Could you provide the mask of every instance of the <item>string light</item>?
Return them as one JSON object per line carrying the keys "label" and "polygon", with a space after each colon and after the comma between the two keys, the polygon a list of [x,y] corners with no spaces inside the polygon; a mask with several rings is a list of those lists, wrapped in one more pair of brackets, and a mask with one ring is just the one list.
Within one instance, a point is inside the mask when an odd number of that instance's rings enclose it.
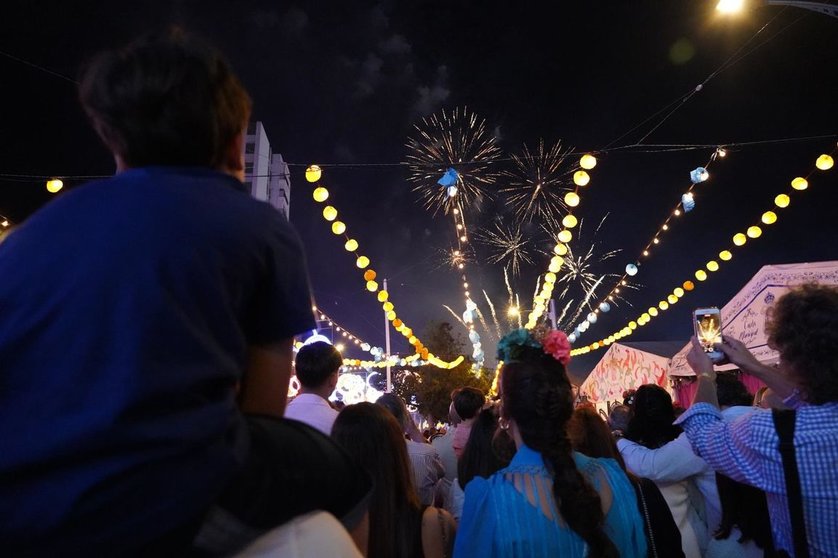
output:
{"label": "string light", "polygon": [[[341,221],[334,220],[331,225],[332,232],[336,235],[343,235],[347,238],[343,247],[356,255],[356,267],[364,269],[365,289],[372,293],[376,293],[376,299],[384,303],[385,318],[413,345],[417,356],[438,367],[449,369],[456,367],[465,359],[462,355],[450,362],[440,359],[431,353],[413,333],[411,328],[398,318],[393,304],[389,299],[389,294],[384,291],[379,291],[379,284],[375,281],[376,273],[373,269],[366,269],[371,263],[367,256],[357,254],[359,246],[357,240],[350,238],[346,235],[346,225]],[[315,183],[322,177],[322,170],[316,165],[310,165],[306,171],[306,179],[310,182]],[[328,190],[321,186],[316,186],[312,194],[313,198],[320,203],[324,202],[329,196]],[[330,205],[324,208],[323,213],[324,220],[331,221],[337,217],[337,209]],[[391,359],[386,362],[396,362]]]}
{"label": "string light", "polygon": [[[665,310],[672,304],[678,300],[687,292],[694,290],[695,285],[692,281],[688,280],[683,283],[682,287],[676,287],[666,300],[659,303],[658,308]],[[756,239],[762,235],[762,229],[755,224],[746,229],[746,233],[736,233],[733,237],[733,243],[735,247],[741,247],[747,242],[748,238]],[[619,335],[625,335],[626,327],[607,337],[580,348],[573,349],[571,355],[584,354],[605,346],[612,337]],[[643,313],[636,321],[638,326],[642,326],[657,315],[650,308],[648,312]],[[776,222],[778,216],[772,211],[766,211],[761,216],[760,220],[765,224],[772,224]],[[780,194],[774,198],[774,203],[779,207],[787,207],[790,202],[790,197],[786,194]],[[723,261],[730,261],[732,257],[732,251],[726,249],[719,252],[719,259]],[[707,270],[714,272],[720,270],[720,264],[714,260],[710,260],[706,265]],[[709,277],[704,269],[695,270],[695,278],[699,281],[704,281]],[[803,191],[807,188],[799,188],[800,182],[796,188],[792,180],[792,191]],[[633,321],[626,326],[629,334],[636,329],[631,327]],[[798,177],[805,181],[808,187],[808,175],[806,178]],[[816,166],[821,170],[816,161]]]}

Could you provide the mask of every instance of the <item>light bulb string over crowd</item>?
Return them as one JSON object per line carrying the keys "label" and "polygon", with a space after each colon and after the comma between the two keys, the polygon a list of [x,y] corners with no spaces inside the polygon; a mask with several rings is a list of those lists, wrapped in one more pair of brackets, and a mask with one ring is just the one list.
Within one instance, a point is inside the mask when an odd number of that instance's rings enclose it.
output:
{"label": "light bulb string over crowd", "polygon": [[573,343],[592,326],[597,322],[597,315],[601,312],[608,312],[612,304],[618,296],[625,300],[625,294],[621,294],[621,288],[627,287],[630,279],[638,274],[643,263],[647,262],[654,252],[654,248],[660,244],[662,239],[671,228],[671,223],[692,210],[694,206],[694,190],[698,185],[706,182],[710,177],[709,170],[717,158],[723,158],[727,156],[727,150],[721,146],[714,149],[707,162],[702,166],[698,167],[690,172],[690,184],[678,199],[672,210],[667,213],[663,221],[658,227],[635,259],[626,265],[623,274],[619,276],[610,290],[595,304],[591,306],[592,312],[588,314],[587,318],[577,325],[569,337]]}
{"label": "light bulb string over crowd", "polygon": [[[326,322],[329,328],[334,328],[334,332],[339,334],[349,342],[351,342],[365,352],[369,352],[374,355],[379,352],[375,349],[382,349],[366,342],[356,335],[352,333],[346,328],[338,323],[334,318],[330,316],[321,308],[313,305],[312,309],[315,313],[318,322]],[[324,329],[321,326],[317,329]],[[383,349],[381,353],[383,356]]]}
{"label": "light bulb string over crowd", "polygon": [[[411,328],[398,317],[395,310],[395,306],[389,299],[389,294],[386,290],[380,289],[377,280],[377,273],[370,267],[370,261],[368,257],[359,253],[359,242],[346,234],[347,226],[343,221],[337,219],[338,215],[337,209],[331,205],[325,205],[322,212],[324,219],[331,223],[331,229],[334,234],[345,238],[344,248],[356,257],[356,266],[364,271],[365,288],[371,293],[375,293],[378,301],[382,303],[382,308],[389,323],[401,334],[406,338],[409,344],[413,346],[416,353],[416,358],[421,358],[431,364],[440,368],[449,369],[456,367],[464,360],[463,355],[459,356],[452,361],[446,361],[439,358],[428,350]],[[319,203],[325,203],[329,196],[328,190],[323,186],[318,184],[322,176],[322,171],[318,165],[309,165],[306,169],[305,174],[306,180],[315,186],[312,195],[314,200]],[[385,360],[392,360],[392,355],[385,355]]]}
{"label": "light bulb string over crowd", "polygon": [[[577,355],[584,354],[605,347],[622,338],[630,335],[639,327],[643,326],[678,302],[686,293],[695,289],[696,285],[692,280],[686,280],[663,299],[656,306],[652,306],[634,320],[629,321],[627,325],[606,337],[585,346],[573,349],[571,355]],[[798,176],[790,181],[791,195],[808,189],[810,177],[818,171],[826,172],[834,167],[834,157],[838,149],[834,147],[830,154],[823,154],[818,157],[815,163],[815,168],[810,170],[806,176]],[[718,253],[718,259],[722,262],[730,261],[733,256],[733,251],[745,245],[749,239],[758,239],[762,234],[762,229],[760,225],[756,224],[746,228],[744,232],[737,232],[732,237],[732,246],[723,250]],[[763,212],[760,217],[760,223],[764,225],[771,225],[777,222],[778,216],[774,209],[785,209],[790,205],[791,199],[788,193],[780,193],[774,197],[772,208]],[[718,272],[722,265],[715,259],[710,259],[704,267],[695,271],[694,276],[697,281],[702,282],[708,279],[708,272]]]}
{"label": "light bulb string over crowd", "polygon": [[547,308],[557,279],[557,275],[564,264],[564,257],[568,252],[567,244],[572,240],[573,236],[571,230],[578,224],[578,220],[573,214],[574,209],[581,203],[580,190],[589,184],[591,177],[587,171],[593,169],[597,163],[596,157],[590,153],[586,153],[580,158],[579,167],[573,174],[574,190],[565,194],[564,201],[569,210],[562,220],[563,229],[558,233],[552,256],[548,266],[548,270],[540,281],[540,288],[537,284],[538,294],[533,298],[532,308],[529,313],[524,328],[533,329],[538,323]]}

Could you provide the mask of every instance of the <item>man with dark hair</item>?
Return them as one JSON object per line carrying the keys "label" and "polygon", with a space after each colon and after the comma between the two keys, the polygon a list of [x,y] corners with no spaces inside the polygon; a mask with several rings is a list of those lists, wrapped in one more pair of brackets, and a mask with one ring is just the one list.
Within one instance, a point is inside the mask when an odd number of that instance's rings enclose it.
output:
{"label": "man with dark hair", "polygon": [[[321,458],[332,447],[295,427],[268,417],[282,417],[291,369],[293,336],[314,326],[302,244],[288,222],[268,204],[254,200],[243,189],[243,139],[250,112],[250,97],[217,51],[177,30],[150,36],[97,57],[81,76],[80,99],[95,129],[114,156],[116,176],[83,185],[57,198],[18,227],[0,249],[0,548],[8,555],[57,555],[121,556],[184,554],[212,504],[226,491],[247,499],[253,494],[230,484],[243,472],[267,476],[276,468],[252,465],[254,454],[262,453],[265,464],[278,427],[311,444]],[[294,500],[298,508],[250,515],[250,533],[259,535],[283,519],[318,507],[329,510],[322,501]],[[290,508],[279,485],[269,495],[276,507]],[[336,449],[328,456],[340,462],[344,454]],[[244,413],[259,414],[262,418],[246,420]]]}
{"label": "man with dark hair", "polygon": [[339,351],[329,343],[319,341],[304,346],[298,351],[295,361],[296,376],[301,386],[300,392],[289,404],[286,410],[285,417],[303,422],[319,430],[328,436],[338,413],[329,404],[328,399],[337,386],[339,371],[342,364],[342,357]]}
{"label": "man with dark hair", "polygon": [[455,392],[453,399],[453,404],[456,411],[461,420],[454,434],[452,445],[458,460],[462,455],[469,437],[473,423],[485,403],[485,395],[479,389],[471,387],[463,387]]}
{"label": "man with dark hair", "polygon": [[838,556],[838,538],[834,527],[838,524],[838,358],[838,290],[835,286],[810,284],[791,290],[777,300],[766,320],[769,346],[779,352],[779,369],[760,363],[741,341],[727,336],[716,346],[731,363],[765,383],[793,410],[782,412],[758,409],[732,423],[723,422],[719,406],[714,366],[694,337],[687,359],[697,376],[698,386],[692,407],[678,419],[696,452],[717,471],[734,479],[766,491],[775,547],[797,557],[807,551],[810,557]]}

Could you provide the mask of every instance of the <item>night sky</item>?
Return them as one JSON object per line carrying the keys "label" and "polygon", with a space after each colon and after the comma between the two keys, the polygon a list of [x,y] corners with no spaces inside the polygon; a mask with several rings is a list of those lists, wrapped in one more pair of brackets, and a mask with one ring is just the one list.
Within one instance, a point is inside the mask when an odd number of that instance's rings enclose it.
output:
{"label": "night sky", "polygon": [[[321,217],[302,174],[307,163],[320,162],[334,204],[380,277],[389,277],[391,297],[401,318],[420,331],[428,320],[453,320],[442,304],[464,311],[460,276],[442,262],[442,251],[452,246],[452,222],[423,209],[402,165],[414,122],[441,109],[467,106],[485,119],[505,158],[542,138],[584,151],[635,144],[662,120],[659,115],[614,143],[621,136],[703,82],[703,88],[685,102],[642,143],[717,145],[814,136],[827,138],[732,147],[727,158],[713,162],[710,180],[696,187],[696,209],[676,221],[635,278],[640,288],[588,330],[579,343],[589,343],[620,328],[670,292],[731,243],[732,235],[755,223],[794,176],[809,174],[819,154],[832,152],[838,139],[838,79],[838,19],[793,8],[765,7],[725,20],[714,14],[715,1],[553,2],[549,3],[426,1],[402,2],[132,2],[4,2],[0,31],[0,100],[0,213],[18,223],[50,199],[41,179],[13,178],[8,175],[99,176],[113,172],[113,163],[83,118],[73,83],[9,57],[14,57],[74,79],[82,62],[99,49],[119,45],[142,32],[174,22],[203,36],[223,50],[254,99],[254,119],[263,121],[272,145],[292,166],[291,219],[305,241],[315,299],[336,321],[372,344],[383,344],[383,315],[374,297],[365,291],[361,274]],[[709,160],[714,147],[686,151],[622,150],[602,152],[576,215],[583,220],[582,247],[596,241],[597,251],[622,250],[592,270],[597,273],[619,273],[635,259],[689,185],[689,172]],[[724,305],[762,265],[838,259],[837,170],[812,175],[809,189],[796,195],[779,220],[679,303],[633,335],[631,341],[684,340],[691,334],[690,310],[702,305]],[[487,311],[479,289],[485,289],[504,314],[506,297],[501,265],[487,263],[485,248],[477,248],[477,262],[468,266],[473,298]],[[524,226],[536,261],[512,281],[523,302],[531,300],[537,275],[546,271],[548,257],[537,252],[552,246],[535,223]],[[515,218],[501,199],[466,209],[472,232]],[[591,367],[604,351],[575,365],[577,373]],[[397,333],[395,350],[407,348]],[[596,237],[592,229],[608,214]],[[68,189],[84,180],[67,178]]]}

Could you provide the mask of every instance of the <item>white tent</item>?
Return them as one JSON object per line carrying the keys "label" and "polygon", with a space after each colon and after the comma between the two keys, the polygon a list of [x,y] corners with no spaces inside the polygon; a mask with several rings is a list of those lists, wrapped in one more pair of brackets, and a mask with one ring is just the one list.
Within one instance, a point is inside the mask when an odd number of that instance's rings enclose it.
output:
{"label": "white tent", "polygon": [[[767,346],[767,335],[764,328],[766,312],[778,298],[794,287],[807,283],[838,285],[838,261],[763,266],[757,273],[721,310],[723,333],[742,341],[760,361],[766,364],[775,364],[778,359],[778,353]],[[688,344],[672,358],[669,370],[669,376],[694,376],[693,372],[685,360],[690,348]],[[734,369],[733,365],[718,366],[719,370]]]}
{"label": "white tent", "polygon": [[[632,343],[633,347],[623,343],[612,343],[609,348],[579,388],[580,395],[584,395],[600,410],[607,413],[609,404],[622,403],[624,391],[645,384],[653,383],[663,387],[672,394],[667,375],[670,357],[679,345],[665,347],[666,343]],[[651,350],[664,354],[657,354]]]}

